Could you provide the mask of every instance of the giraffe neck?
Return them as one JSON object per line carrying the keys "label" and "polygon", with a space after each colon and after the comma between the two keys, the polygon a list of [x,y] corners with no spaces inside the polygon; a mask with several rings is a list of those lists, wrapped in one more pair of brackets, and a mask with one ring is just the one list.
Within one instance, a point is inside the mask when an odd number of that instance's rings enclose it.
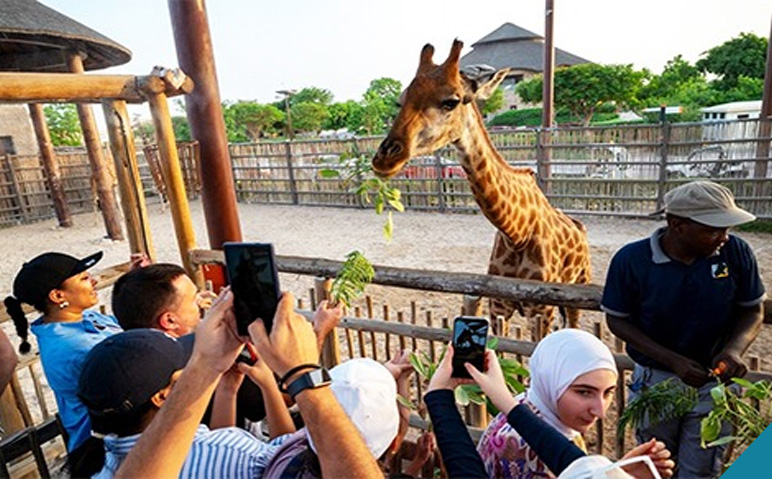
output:
{"label": "giraffe neck", "polygon": [[475,105],[471,104],[467,108],[463,130],[460,136],[454,143],[462,155],[461,164],[467,175],[474,196],[483,213],[489,221],[506,235],[516,244],[522,244],[528,241],[535,229],[545,206],[549,208],[546,199],[536,184],[533,174],[529,169],[516,169],[507,164],[494,146],[484,126],[482,117]]}

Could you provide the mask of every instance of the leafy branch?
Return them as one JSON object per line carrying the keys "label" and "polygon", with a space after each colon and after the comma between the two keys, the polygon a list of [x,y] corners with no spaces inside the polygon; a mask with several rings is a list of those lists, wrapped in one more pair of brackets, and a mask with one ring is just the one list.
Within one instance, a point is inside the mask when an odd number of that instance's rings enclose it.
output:
{"label": "leafy branch", "polygon": [[336,168],[325,168],[319,171],[322,178],[342,178],[343,183],[349,190],[357,194],[364,204],[373,204],[377,215],[381,215],[386,209],[387,213],[387,220],[383,228],[383,234],[388,242],[393,238],[393,222],[392,211],[404,212],[404,206],[401,201],[401,193],[399,189],[389,186],[389,182],[374,175],[370,158],[360,154],[355,146],[353,151],[342,154],[337,160]]}
{"label": "leafy branch", "polygon": [[366,285],[370,283],[374,277],[375,272],[372,265],[360,251],[355,250],[347,254],[344,264],[333,282],[331,289],[331,297],[335,304],[342,303],[347,307],[351,307],[351,302],[363,294]]}
{"label": "leafy branch", "polygon": [[648,387],[644,387],[638,396],[628,404],[619,419],[617,434],[623,436],[628,425],[635,429],[639,428],[647,418],[651,425],[666,421],[683,415],[694,408],[698,401],[698,397],[696,389],[683,385],[674,384],[670,378]]}
{"label": "leafy branch", "polygon": [[[508,388],[513,395],[525,392],[525,387],[518,377],[529,377],[529,371],[515,360],[497,356]],[[485,395],[477,384],[464,384],[457,387],[454,392],[456,403],[463,406],[467,406],[471,403],[478,404],[485,404],[491,414],[496,415],[499,411]],[[448,347],[444,347],[437,361],[433,362],[425,352],[411,353],[409,360],[416,372],[423,378],[430,382],[446,352]],[[498,342],[497,337],[491,337],[487,345],[487,349],[496,349]]]}
{"label": "leafy branch", "polygon": [[[702,447],[711,447],[726,444],[737,440],[740,445],[749,445],[765,430],[772,420],[770,412],[770,399],[772,399],[772,382],[763,380],[754,383],[740,378],[732,378],[733,382],[745,388],[745,392],[740,396],[724,384],[720,384],[710,390],[714,404],[713,408],[707,417],[703,418],[701,425],[701,439]],[[729,422],[733,427],[733,434],[728,436],[720,437],[723,422]],[[757,408],[748,403],[749,399],[765,403]]]}

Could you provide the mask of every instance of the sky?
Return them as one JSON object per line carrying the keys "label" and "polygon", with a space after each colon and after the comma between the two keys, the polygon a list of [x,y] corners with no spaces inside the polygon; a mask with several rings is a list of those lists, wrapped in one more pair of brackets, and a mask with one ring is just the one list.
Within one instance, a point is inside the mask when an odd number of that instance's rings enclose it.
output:
{"label": "sky", "polygon": [[[472,49],[470,45],[508,21],[543,36],[545,0],[386,0],[379,2],[364,0],[211,0],[206,3],[222,100],[255,100],[263,104],[280,99],[275,91],[313,86],[330,90],[335,101],[360,100],[371,80],[384,77],[395,78],[407,86],[417,67],[420,49],[426,42],[435,45],[435,63],[444,61],[454,37],[465,42],[464,54]],[[765,0],[648,0],[642,3],[623,0],[554,0],[554,46],[594,62],[605,64],[630,64],[660,73],[667,61],[680,54],[693,64],[703,52],[747,31],[769,38],[772,4]],[[177,62],[167,0],[41,0],[48,5],[132,50],[133,58],[129,63],[99,72],[144,75],[156,65],[176,68]]]}

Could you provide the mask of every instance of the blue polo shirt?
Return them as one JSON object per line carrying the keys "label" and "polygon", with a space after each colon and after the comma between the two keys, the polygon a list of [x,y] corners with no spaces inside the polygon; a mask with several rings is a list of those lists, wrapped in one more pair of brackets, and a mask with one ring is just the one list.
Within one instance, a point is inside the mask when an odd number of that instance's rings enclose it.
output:
{"label": "blue polo shirt", "polygon": [[[600,308],[606,313],[627,319],[660,345],[709,367],[713,358],[725,345],[735,325],[735,308],[756,306],[764,300],[765,293],[754,254],[746,242],[732,234],[717,254],[704,258],[699,258],[689,265],[670,259],[662,249],[660,240],[666,228],[660,228],[649,238],[628,244],[615,254],[609,267]],[[665,370],[669,369],[627,345],[627,353],[639,365]]]}
{"label": "blue polo shirt", "polygon": [[61,420],[69,436],[68,449],[70,451],[82,444],[90,435],[90,422],[87,409],[77,396],[77,387],[80,374],[87,353],[98,343],[110,336],[122,331],[115,318],[95,311],[85,310],[82,321],[65,323],[44,323],[42,317],[32,323],[30,329],[37,338],[42,366],[49,384],[55,395]]}

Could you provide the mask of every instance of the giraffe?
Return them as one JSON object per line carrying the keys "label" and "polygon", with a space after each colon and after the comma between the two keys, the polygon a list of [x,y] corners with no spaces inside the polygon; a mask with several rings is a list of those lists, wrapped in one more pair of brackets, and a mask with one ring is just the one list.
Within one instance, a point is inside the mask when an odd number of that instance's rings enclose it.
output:
{"label": "giraffe", "polygon": [[[413,157],[428,154],[452,142],[461,154],[460,163],[466,174],[476,201],[486,217],[497,229],[488,269],[489,274],[548,282],[589,283],[591,279],[589,247],[584,225],[551,206],[537,184],[531,168],[514,168],[507,164],[492,143],[475,100],[485,100],[508,74],[508,69],[496,71],[486,83],[459,72],[459,57],[464,43],[455,39],[447,59],[441,66],[433,63],[434,48],[429,43],[422,48],[417,74],[400,98],[401,108],[388,135],[381,144],[372,161],[373,171],[384,179],[393,176]],[[492,299],[490,303],[491,318],[509,318],[516,309],[524,316],[535,320],[534,337],[537,341],[550,331],[555,314],[555,306]],[[565,308],[569,327],[578,327],[579,313],[577,309]]]}

